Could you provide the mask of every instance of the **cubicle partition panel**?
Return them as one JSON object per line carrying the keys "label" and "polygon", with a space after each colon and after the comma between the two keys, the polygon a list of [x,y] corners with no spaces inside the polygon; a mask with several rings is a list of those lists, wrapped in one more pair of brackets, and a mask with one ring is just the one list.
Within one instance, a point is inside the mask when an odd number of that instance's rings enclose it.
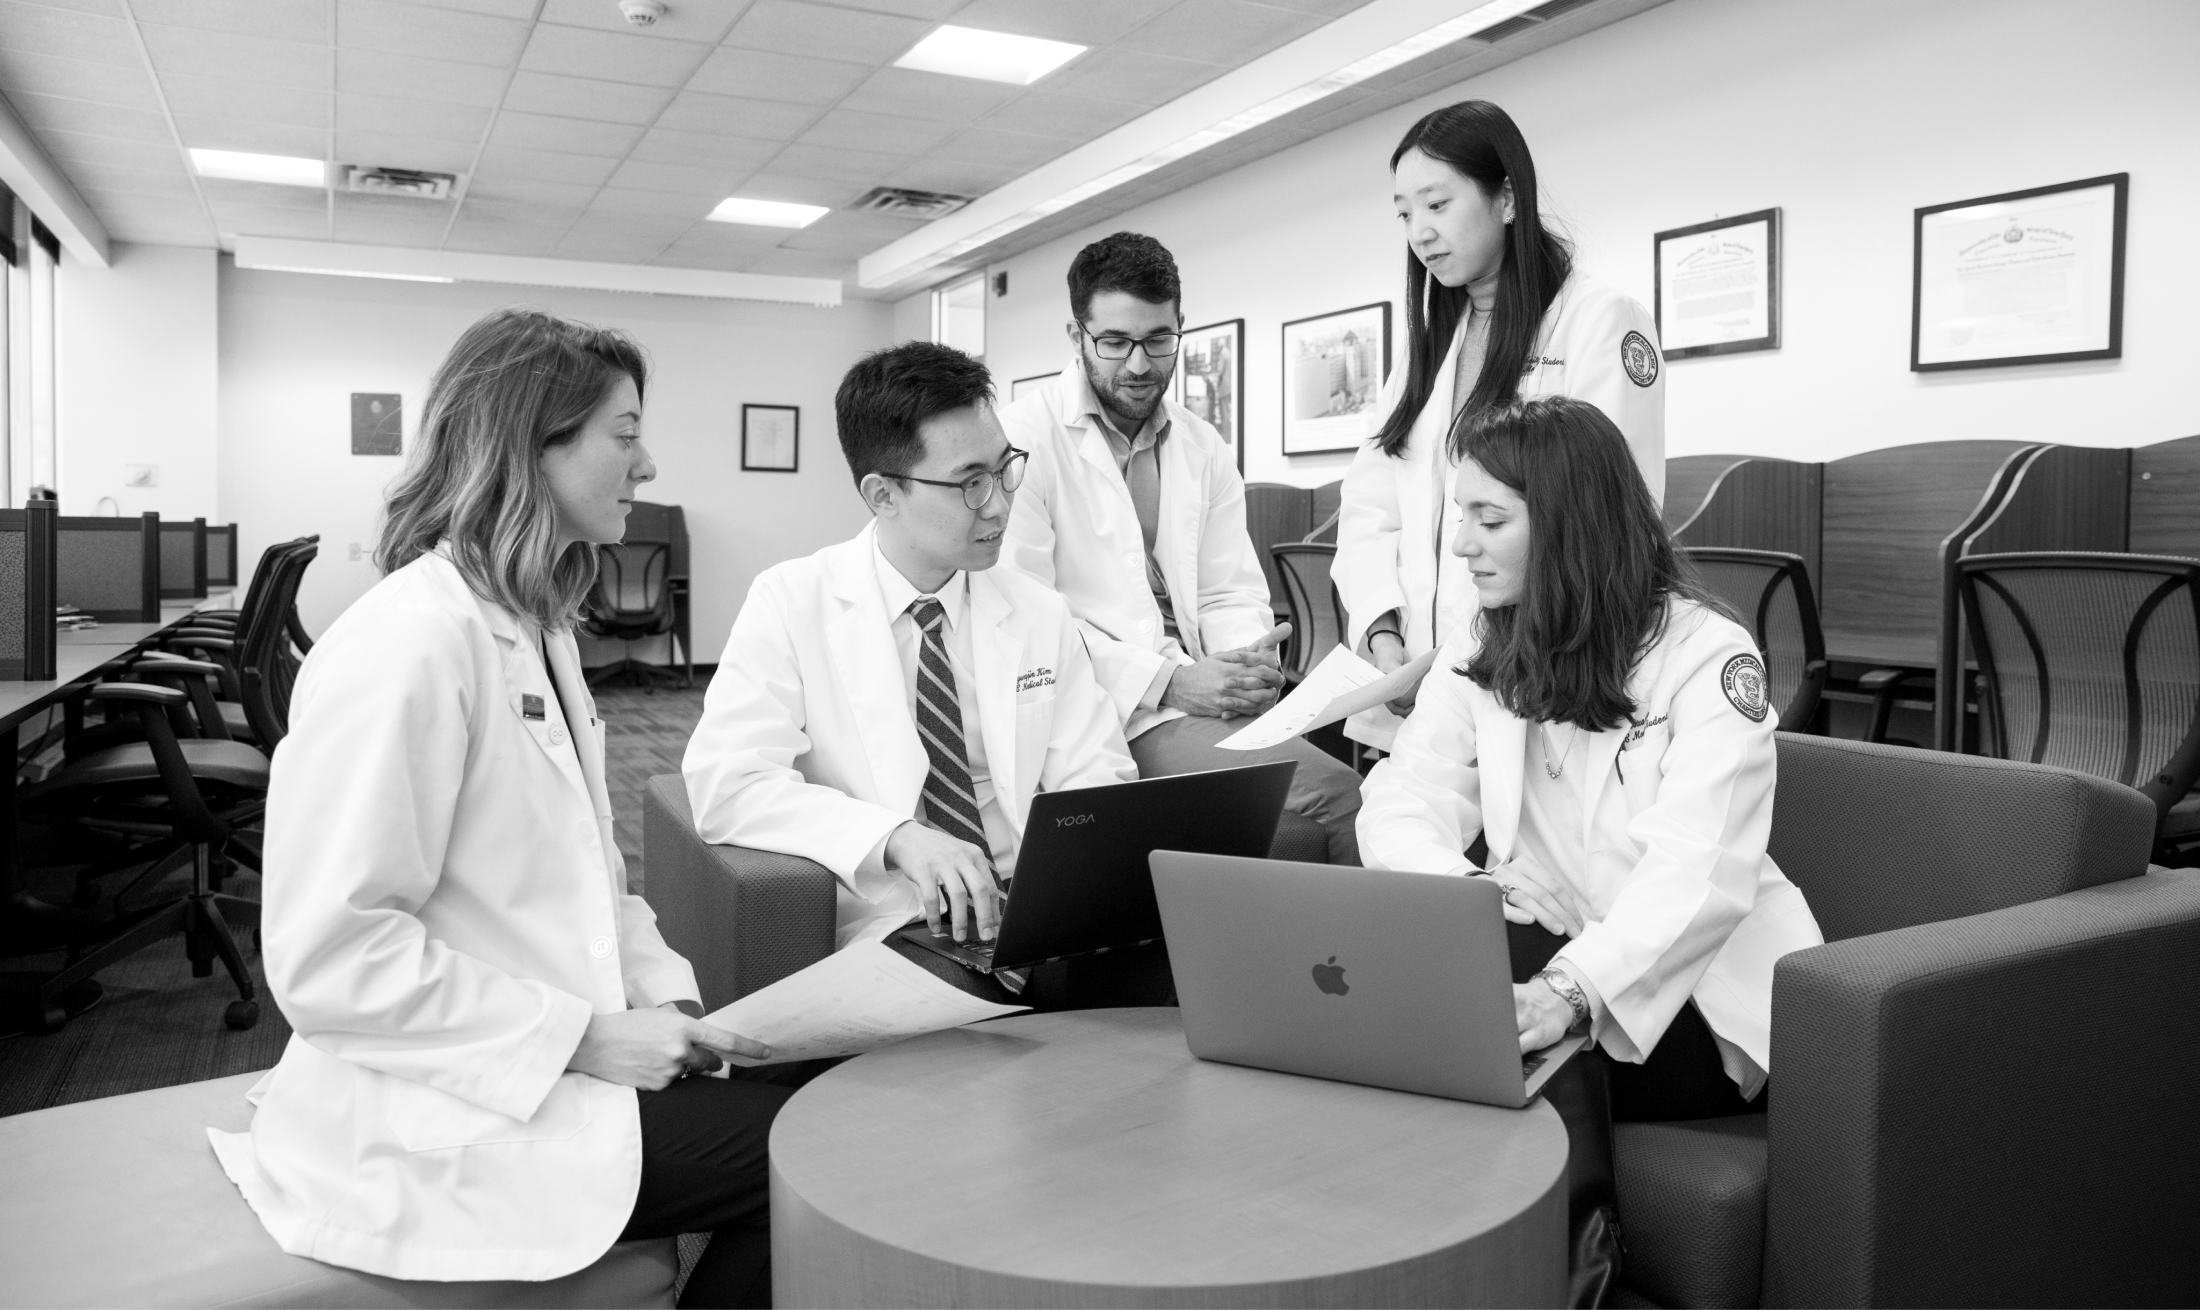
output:
{"label": "cubicle partition panel", "polygon": [[55,546],[55,516],[53,501],[31,501],[23,510],[0,510],[0,681],[47,681],[56,677]]}
{"label": "cubicle partition panel", "polygon": [[1285,602],[1285,584],[1270,553],[1270,546],[1302,541],[1315,526],[1313,515],[1313,491],[1284,484],[1256,482],[1246,484],[1245,493],[1247,531],[1266,579],[1271,605],[1280,612]]}
{"label": "cubicle partition panel", "polygon": [[2128,547],[2134,553],[2175,556],[2200,559],[2200,435],[2133,448],[2131,455],[2128,503]]}
{"label": "cubicle partition panel", "polygon": [[1716,485],[1728,470],[1751,457],[1738,455],[1695,455],[1667,459],[1665,463],[1665,483],[1662,509],[1666,528],[1676,533],[1698,513]]}
{"label": "cubicle partition panel", "polygon": [[209,589],[229,590],[235,588],[240,581],[238,570],[238,537],[236,524],[210,525],[206,528],[206,584]]}
{"label": "cubicle partition panel", "polygon": [[202,517],[188,521],[163,522],[160,526],[160,595],[162,599],[200,599],[207,595],[206,522]]}
{"label": "cubicle partition panel", "polygon": [[1822,585],[1821,549],[1824,464],[1751,457],[1730,465],[1703,495],[1699,507],[1675,529],[1675,538],[1681,546],[1773,551],[1803,558],[1814,589]]}
{"label": "cubicle partition panel", "polygon": [[56,519],[57,603],[71,606],[101,622],[156,622],[160,620],[162,532],[158,514],[147,513],[137,518],[63,516]]}

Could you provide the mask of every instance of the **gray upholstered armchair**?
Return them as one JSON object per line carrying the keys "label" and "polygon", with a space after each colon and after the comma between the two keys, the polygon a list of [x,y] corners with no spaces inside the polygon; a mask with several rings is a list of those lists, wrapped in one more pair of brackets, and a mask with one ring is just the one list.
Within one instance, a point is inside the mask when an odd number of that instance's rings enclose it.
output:
{"label": "gray upholstered armchair", "polygon": [[2200,1294],[2200,1120],[2191,1095],[2200,1069],[2200,871],[2147,868],[2154,809],[2141,793],[2075,772],[1927,751],[1783,734],[1772,853],[1809,899],[1829,943],[1782,959],[1774,983],[1770,1114],[1689,1123],[1619,1125],[1615,1145],[1628,1290],[1641,1300],[1672,1306],[2191,1304]]}

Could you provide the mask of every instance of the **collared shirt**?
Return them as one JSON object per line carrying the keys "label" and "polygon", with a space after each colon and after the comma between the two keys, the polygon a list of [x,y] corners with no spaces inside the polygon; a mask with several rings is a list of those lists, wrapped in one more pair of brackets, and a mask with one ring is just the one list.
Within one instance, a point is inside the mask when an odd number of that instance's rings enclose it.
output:
{"label": "collared shirt", "polygon": [[[1006,816],[991,777],[982,731],[969,625],[969,587],[967,574],[957,571],[934,596],[945,611],[943,641],[955,679],[971,781],[995,869],[1004,880],[1012,876],[1017,847],[1016,832]],[[904,701],[914,719],[922,632],[908,607],[923,596],[885,556],[874,541],[872,553],[875,571],[904,677]],[[885,878],[885,838],[868,854],[859,870],[859,878]],[[921,798],[914,817],[923,817]]]}
{"label": "collared shirt", "polygon": [[1160,447],[1170,434],[1171,424],[1165,406],[1158,403],[1136,434],[1125,438],[1103,407],[1081,368],[1073,375],[1078,389],[1080,417],[1096,426],[1106,442],[1129,491],[1144,541],[1147,580],[1161,615],[1164,640],[1163,652],[1171,657],[1171,662],[1162,666],[1140,701],[1141,709],[1155,709],[1182,657],[1181,633],[1166,581],[1155,554],[1160,512]]}

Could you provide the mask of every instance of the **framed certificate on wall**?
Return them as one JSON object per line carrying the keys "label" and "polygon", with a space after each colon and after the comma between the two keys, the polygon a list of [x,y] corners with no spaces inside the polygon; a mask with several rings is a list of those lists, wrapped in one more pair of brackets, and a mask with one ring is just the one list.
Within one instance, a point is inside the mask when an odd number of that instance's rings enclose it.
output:
{"label": "framed certificate on wall", "polygon": [[2120,357],[2129,173],[2084,180],[1915,209],[1911,370],[1917,372]]}
{"label": "framed certificate on wall", "polygon": [[743,471],[798,472],[799,408],[792,406],[743,404],[741,419],[741,467]]}
{"label": "framed certificate on wall", "polygon": [[1655,316],[1664,356],[1671,359],[1775,349],[1780,346],[1780,209],[1773,208],[1655,233]]}

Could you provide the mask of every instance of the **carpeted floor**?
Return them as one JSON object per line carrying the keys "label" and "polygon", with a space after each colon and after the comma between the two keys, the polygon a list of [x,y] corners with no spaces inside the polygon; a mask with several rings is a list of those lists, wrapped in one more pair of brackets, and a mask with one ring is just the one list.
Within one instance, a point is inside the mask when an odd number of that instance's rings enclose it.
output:
{"label": "carpeted floor", "polygon": [[[236,994],[218,966],[212,978],[192,978],[180,935],[107,969],[99,976],[106,998],[56,1034],[0,1039],[0,1115],[266,1068],[275,1064],[290,1034],[279,1011],[264,1000],[256,1027],[233,1033],[222,1022],[223,1009]],[[678,770],[687,739],[701,712],[703,690],[693,690],[604,688],[596,696],[607,727],[608,782],[619,839],[636,892],[642,887],[641,796],[649,776]],[[47,875],[32,887],[35,893],[66,904],[71,881],[64,869]],[[0,959],[0,971],[52,970],[63,958],[58,954]],[[258,893],[254,879],[233,882],[229,889],[250,897]],[[258,978],[258,957],[247,936],[242,944]]]}

